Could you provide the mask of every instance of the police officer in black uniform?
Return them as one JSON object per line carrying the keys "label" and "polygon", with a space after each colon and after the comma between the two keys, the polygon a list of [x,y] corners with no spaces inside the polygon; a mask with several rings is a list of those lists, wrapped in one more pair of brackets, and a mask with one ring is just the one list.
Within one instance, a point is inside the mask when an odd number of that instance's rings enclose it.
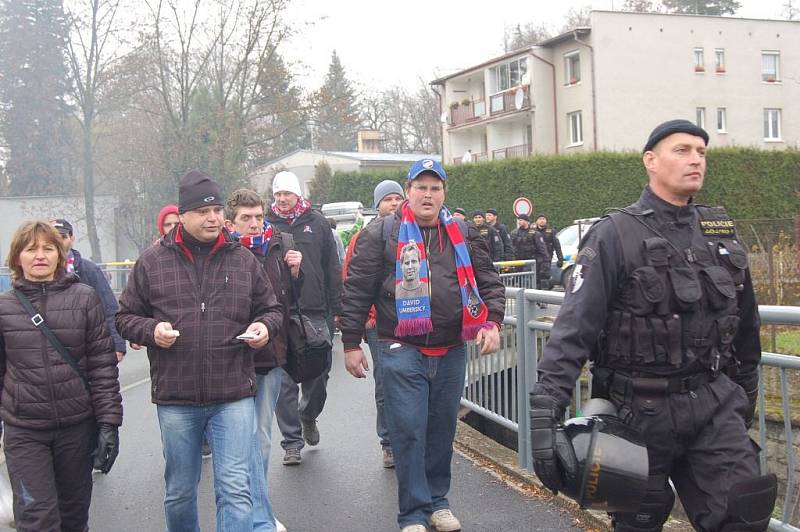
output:
{"label": "police officer in black uniform", "polygon": [[525,260],[538,259],[546,256],[547,251],[542,238],[530,224],[530,217],[526,214],[521,214],[517,216],[517,228],[511,234],[512,243],[514,250],[514,256],[515,260]]}
{"label": "police officer in black uniform", "polygon": [[503,255],[504,253],[502,240],[495,229],[486,223],[485,218],[485,213],[479,210],[473,211],[473,222],[481,235],[485,240],[490,251],[490,255],[493,262],[504,261]]}
{"label": "police officer in black uniform", "polygon": [[513,246],[507,226],[499,221],[496,209],[492,208],[486,210],[485,216],[487,224],[494,228],[501,240],[503,245],[503,260],[509,261],[514,259],[514,251]]}
{"label": "police officer in black uniform", "polygon": [[614,210],[594,225],[582,242],[567,293],[539,365],[539,381],[530,394],[532,450],[535,471],[544,484],[556,492],[562,487],[563,471],[554,451],[554,430],[570,400],[576,378],[587,359],[592,361],[593,396],[611,400],[625,421],[641,432],[647,444],[650,472],[648,490],[638,512],[613,514],[615,532],[660,532],[675,502],[670,478],[695,529],[708,532],[766,531],[776,496],[776,476],[760,474],[757,447],[747,433],[754,414],[758,383],[757,369],[761,355],[758,314],[745,251],[736,234],[735,225],[723,208],[702,206],[692,202],[703,183],[706,167],[705,152],[708,136],[704,130],[685,120],[673,120],[655,127],[645,146],[643,160],[650,181],[637,202],[627,208]]}

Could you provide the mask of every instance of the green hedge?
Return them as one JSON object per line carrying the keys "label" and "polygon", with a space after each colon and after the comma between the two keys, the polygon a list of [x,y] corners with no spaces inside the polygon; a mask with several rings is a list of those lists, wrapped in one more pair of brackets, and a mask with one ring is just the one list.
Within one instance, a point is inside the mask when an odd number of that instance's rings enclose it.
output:
{"label": "green hedge", "polygon": [[[446,167],[448,178],[447,207],[463,207],[469,212],[476,209],[497,208],[501,219],[511,226],[513,221],[512,204],[515,197],[526,196],[534,202],[534,213],[544,212],[557,227],[563,227],[575,219],[597,216],[610,207],[621,207],[636,201],[647,179],[639,153],[598,152],[580,155],[541,156]],[[725,206],[734,219],[757,219],[790,218],[800,213],[800,150],[766,151],[747,148],[722,148],[708,151],[708,168],[704,188],[696,199],[700,203]],[[358,201],[371,206],[374,186],[383,179],[405,180],[405,174],[399,172],[367,175],[356,172],[338,173],[334,175],[333,201]]]}

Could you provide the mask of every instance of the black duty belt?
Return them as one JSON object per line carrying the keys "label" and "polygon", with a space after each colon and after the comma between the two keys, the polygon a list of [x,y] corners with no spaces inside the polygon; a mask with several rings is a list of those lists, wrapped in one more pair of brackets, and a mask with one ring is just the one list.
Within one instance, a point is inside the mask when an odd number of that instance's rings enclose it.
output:
{"label": "black duty belt", "polygon": [[623,390],[627,390],[631,389],[635,393],[646,395],[666,395],[676,393],[686,393],[692,391],[709,382],[715,381],[716,375],[708,372],[699,373],[687,376],[675,377],[634,377],[618,372],[614,372],[612,379],[612,387]]}

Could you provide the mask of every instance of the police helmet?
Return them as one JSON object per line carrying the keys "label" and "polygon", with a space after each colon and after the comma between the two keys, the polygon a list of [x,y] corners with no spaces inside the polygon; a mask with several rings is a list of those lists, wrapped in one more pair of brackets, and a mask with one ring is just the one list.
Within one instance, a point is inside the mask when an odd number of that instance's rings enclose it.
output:
{"label": "police helmet", "polygon": [[564,493],[578,502],[580,507],[613,512],[636,512],[648,487],[649,462],[646,447],[638,431],[624,424],[616,415],[616,409],[604,405],[596,399],[587,404],[590,413],[597,411],[602,413],[574,418],[566,421],[560,430],[564,437],[557,437],[556,451],[564,473]]}

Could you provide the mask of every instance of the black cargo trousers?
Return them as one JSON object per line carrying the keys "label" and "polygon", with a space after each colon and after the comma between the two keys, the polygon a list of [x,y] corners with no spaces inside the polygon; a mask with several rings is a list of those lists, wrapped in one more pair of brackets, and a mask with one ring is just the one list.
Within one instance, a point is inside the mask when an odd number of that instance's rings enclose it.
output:
{"label": "black cargo trousers", "polygon": [[92,491],[92,473],[93,455],[97,441],[97,431],[94,419],[90,419],[64,428],[40,430],[28,429],[5,424],[4,446],[7,466],[14,496],[13,503],[16,528],[19,532],[83,532],[88,529],[89,509]]}
{"label": "black cargo trousers", "polygon": [[[593,395],[611,400],[625,422],[640,431],[647,444],[650,476],[648,491],[637,513],[618,513],[612,516],[616,532],[659,532],[666,521],[674,503],[673,491],[669,484],[670,478],[694,529],[704,532],[719,532],[725,523],[737,521],[736,512],[764,513],[763,497],[755,497],[763,509],[754,508],[753,498],[747,494],[743,499],[734,486],[747,485],[760,477],[758,458],[759,447],[749,436],[744,422],[749,402],[743,389],[724,374],[687,391],[672,393],[660,393],[651,387],[641,387],[639,379],[620,378],[618,373],[615,378],[611,378],[593,388]],[[744,491],[750,493],[752,489],[748,486]]]}

